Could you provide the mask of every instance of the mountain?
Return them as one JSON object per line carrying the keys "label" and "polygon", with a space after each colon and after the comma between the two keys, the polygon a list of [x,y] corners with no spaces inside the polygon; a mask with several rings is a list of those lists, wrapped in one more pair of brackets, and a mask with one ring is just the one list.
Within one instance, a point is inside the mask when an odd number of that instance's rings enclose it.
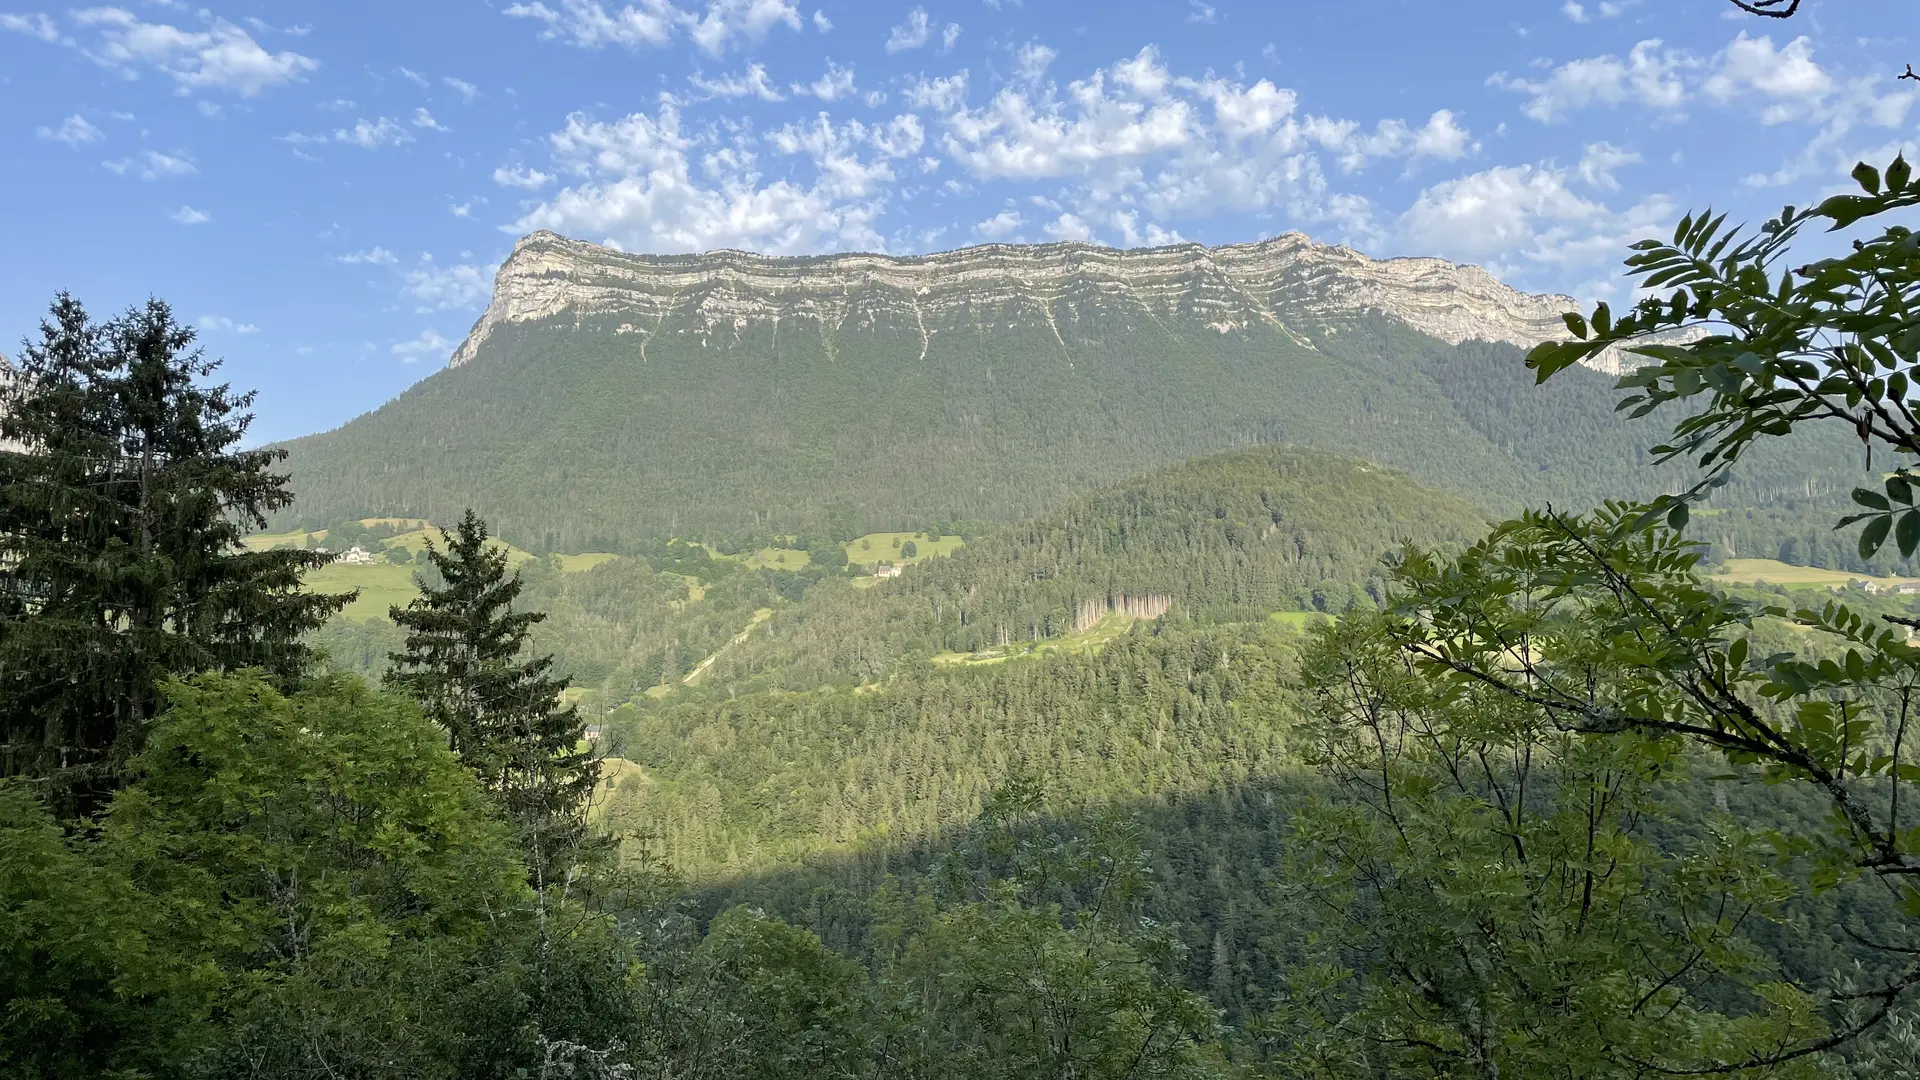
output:
{"label": "mountain", "polygon": [[625,550],[646,537],[861,531],[945,522],[1020,520],[1102,484],[1195,455],[1258,444],[1307,445],[1367,458],[1501,509],[1546,498],[1584,503],[1608,494],[1646,494],[1672,478],[1643,467],[1655,428],[1615,417],[1608,375],[1579,368],[1538,389],[1522,365],[1523,346],[1559,332],[1569,298],[1520,294],[1478,269],[1431,259],[1378,260],[1291,234],[1248,245],[1119,251],[1082,244],[993,245],[906,259],[862,254],[778,259],[730,251],[684,256],[634,255],[538,232],[522,239],[498,272],[491,304],[445,369],[341,429],[287,443],[301,523],[383,514],[450,520],[471,504],[517,544],[537,550]]}

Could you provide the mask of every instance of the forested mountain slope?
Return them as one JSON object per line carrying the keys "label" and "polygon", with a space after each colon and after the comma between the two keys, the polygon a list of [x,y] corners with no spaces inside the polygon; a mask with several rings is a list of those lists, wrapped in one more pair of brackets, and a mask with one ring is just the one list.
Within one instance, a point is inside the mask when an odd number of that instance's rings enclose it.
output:
{"label": "forested mountain slope", "polygon": [[711,675],[720,685],[800,687],[881,678],[903,660],[1044,642],[1088,631],[1110,615],[1220,622],[1261,620],[1274,611],[1339,611],[1385,599],[1383,558],[1405,542],[1430,547],[1466,540],[1484,528],[1484,518],[1464,500],[1425,489],[1405,476],[1356,460],[1313,451],[1271,447],[1216,455],[1168,468],[1073,502],[1043,517],[1004,528],[947,557],[911,567],[901,577],[864,591],[836,581],[821,582],[797,607],[777,614],[765,631],[719,659]]}
{"label": "forested mountain slope", "polygon": [[[376,513],[450,520],[472,505],[513,542],[534,550],[626,550],[645,537],[812,531],[840,521],[857,532],[956,520],[1010,521],[1042,512],[1094,487],[1195,455],[1258,444],[1306,445],[1364,457],[1500,508],[1549,499],[1578,503],[1662,486],[1641,452],[1652,432],[1612,414],[1611,376],[1584,368],[1536,388],[1520,346],[1555,332],[1567,298],[1522,296],[1478,270],[1433,260],[1376,260],[1290,235],[1248,246],[1119,252],[1085,245],[996,246],[901,260],[867,255],[775,260],[733,252],[671,257],[633,256],[537,233],[523,240],[498,274],[493,304],[448,368],[342,429],[288,443],[298,502],[290,516],[315,524]],[[1782,489],[1853,467],[1846,456],[1824,452],[1765,467],[1756,490]]]}

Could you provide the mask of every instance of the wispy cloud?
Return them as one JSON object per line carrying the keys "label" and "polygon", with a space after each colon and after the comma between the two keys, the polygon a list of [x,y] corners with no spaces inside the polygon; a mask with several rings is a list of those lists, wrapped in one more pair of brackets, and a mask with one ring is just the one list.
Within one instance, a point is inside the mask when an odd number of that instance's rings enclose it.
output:
{"label": "wispy cloud", "polygon": [[77,147],[98,141],[104,137],[100,129],[78,114],[66,117],[57,128],[42,126],[37,129],[37,137],[47,140],[63,142],[72,147]]}

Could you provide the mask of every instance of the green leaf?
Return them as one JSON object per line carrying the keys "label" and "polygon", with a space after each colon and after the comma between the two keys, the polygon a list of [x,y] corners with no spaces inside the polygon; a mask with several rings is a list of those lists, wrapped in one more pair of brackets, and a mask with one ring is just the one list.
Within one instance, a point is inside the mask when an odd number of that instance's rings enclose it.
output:
{"label": "green leaf", "polygon": [[1563,315],[1563,319],[1571,335],[1577,339],[1584,340],[1588,338],[1588,330],[1586,320],[1577,312],[1568,312]]}
{"label": "green leaf", "polygon": [[1884,543],[1893,523],[1891,515],[1872,518],[1862,531],[1859,540],[1858,551],[1862,559],[1870,559]]}
{"label": "green leaf", "polygon": [[1911,557],[1920,545],[1920,510],[1910,510],[1900,516],[1896,532],[1896,541],[1902,558]]}
{"label": "green leaf", "polygon": [[1886,511],[1891,509],[1889,502],[1885,496],[1869,489],[1861,488],[1855,488],[1852,492],[1852,497],[1855,502],[1861,505],[1875,510]]}
{"label": "green leaf", "polygon": [[1911,174],[1911,167],[1904,159],[1904,154],[1896,156],[1895,160],[1886,168],[1885,179],[1889,191],[1898,193],[1905,190]]}
{"label": "green leaf", "polygon": [[1815,216],[1824,217],[1834,220],[1831,229],[1843,228],[1868,215],[1876,212],[1880,205],[1878,200],[1871,197],[1851,195],[1836,195],[1825,200],[1813,212]]}
{"label": "green leaf", "polygon": [[1668,526],[1676,532],[1684,530],[1689,520],[1689,509],[1685,501],[1675,503],[1668,513],[1667,518]]}
{"label": "green leaf", "polygon": [[1880,190],[1880,175],[1878,170],[1864,162],[1860,162],[1855,166],[1850,175],[1865,190],[1872,195],[1877,195]]}

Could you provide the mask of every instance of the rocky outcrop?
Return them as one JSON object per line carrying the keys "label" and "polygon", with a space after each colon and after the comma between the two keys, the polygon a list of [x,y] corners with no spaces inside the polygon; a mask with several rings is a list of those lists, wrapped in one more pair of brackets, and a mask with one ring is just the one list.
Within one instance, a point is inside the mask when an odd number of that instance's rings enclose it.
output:
{"label": "rocky outcrop", "polygon": [[689,318],[696,327],[742,326],[753,320],[815,319],[836,329],[852,315],[871,319],[876,306],[897,308],[901,319],[927,333],[989,313],[1030,308],[1050,325],[1064,297],[1154,319],[1174,318],[1224,335],[1260,322],[1295,335],[1337,329],[1342,321],[1371,313],[1384,315],[1452,344],[1474,338],[1524,346],[1566,335],[1562,314],[1577,307],[1569,296],[1521,294],[1479,268],[1431,258],[1374,259],[1346,247],[1318,244],[1295,232],[1255,243],[1214,247],[1190,244],[1126,251],[1086,244],[986,245],[930,255],[897,257],[869,253],[777,258],[724,249],[700,255],[634,255],[542,231],[522,238],[497,274],[491,304],[449,361],[455,367],[472,360],[496,330],[506,324],[554,320],[614,320],[617,331],[650,336],[672,316]]}

